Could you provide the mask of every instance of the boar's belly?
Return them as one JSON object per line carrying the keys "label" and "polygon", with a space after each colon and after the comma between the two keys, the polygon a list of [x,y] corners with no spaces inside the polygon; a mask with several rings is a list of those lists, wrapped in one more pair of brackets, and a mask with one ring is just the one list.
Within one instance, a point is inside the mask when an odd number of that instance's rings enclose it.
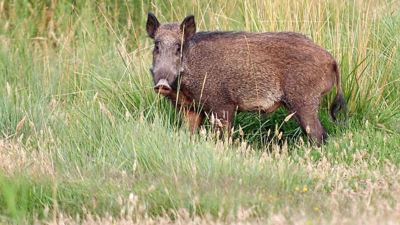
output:
{"label": "boar's belly", "polygon": [[231,92],[231,97],[232,101],[237,103],[237,107],[239,111],[255,111],[272,112],[276,110],[281,104],[283,93],[279,88],[274,88],[276,89],[271,88],[266,90],[258,91],[250,91],[246,89],[240,90],[236,92]]}
{"label": "boar's belly", "polygon": [[258,99],[260,100],[255,100],[246,102],[242,102],[242,103],[238,105],[238,110],[241,111],[260,111],[268,113],[274,112],[278,107],[282,105],[283,104],[279,101],[275,101],[268,99]]}

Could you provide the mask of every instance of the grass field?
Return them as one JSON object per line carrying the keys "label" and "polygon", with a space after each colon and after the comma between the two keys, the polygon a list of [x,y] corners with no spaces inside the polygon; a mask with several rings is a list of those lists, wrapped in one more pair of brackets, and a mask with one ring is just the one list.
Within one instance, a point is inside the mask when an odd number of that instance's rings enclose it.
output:
{"label": "grass field", "polygon": [[[85,224],[320,224],[396,224],[400,219],[400,101],[400,1],[367,0],[341,1],[337,0],[241,1],[158,0],[148,3],[136,0],[72,1],[66,0],[0,1],[0,223],[30,224],[34,223]],[[282,108],[270,116],[242,113],[235,118],[235,132],[232,139],[216,140],[207,121],[200,132],[192,137],[176,111],[162,96],[155,95],[149,70],[153,43],[144,30],[148,12],[154,12],[161,22],[182,21],[187,14],[195,14],[198,30],[293,31],[305,34],[334,55],[339,63],[345,97],[348,102],[349,118],[339,124],[332,123],[327,111],[334,96],[331,92],[321,101],[320,118],[329,135],[329,142],[320,148],[312,147],[294,120],[285,121],[286,113]]]}

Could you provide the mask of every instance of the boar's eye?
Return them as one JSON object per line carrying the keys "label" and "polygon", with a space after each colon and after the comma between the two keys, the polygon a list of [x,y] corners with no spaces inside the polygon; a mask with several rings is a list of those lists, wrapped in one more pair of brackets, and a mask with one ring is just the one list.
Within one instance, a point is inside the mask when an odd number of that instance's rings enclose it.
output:
{"label": "boar's eye", "polygon": [[178,56],[181,52],[181,44],[178,43],[176,46],[176,53]]}
{"label": "boar's eye", "polygon": [[155,43],[154,49],[154,53],[159,53],[159,44],[157,43]]}

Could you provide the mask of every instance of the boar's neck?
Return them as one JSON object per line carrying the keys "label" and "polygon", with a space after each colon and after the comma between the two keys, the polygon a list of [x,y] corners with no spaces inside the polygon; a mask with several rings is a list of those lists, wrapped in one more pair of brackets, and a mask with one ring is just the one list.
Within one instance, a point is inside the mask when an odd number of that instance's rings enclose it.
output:
{"label": "boar's neck", "polygon": [[237,34],[244,34],[247,32],[243,32],[225,31],[200,31],[202,32],[197,32],[189,42],[189,43],[194,44],[200,41],[206,40],[205,41],[213,39],[214,40],[224,37],[234,36]]}
{"label": "boar's neck", "polygon": [[173,89],[170,95],[167,95],[167,97],[170,101],[171,99],[172,104],[178,106],[176,107],[180,107],[182,106],[188,108],[190,108],[192,104],[193,99],[190,96],[190,94],[187,89],[183,84],[183,86],[181,85],[179,90]]}

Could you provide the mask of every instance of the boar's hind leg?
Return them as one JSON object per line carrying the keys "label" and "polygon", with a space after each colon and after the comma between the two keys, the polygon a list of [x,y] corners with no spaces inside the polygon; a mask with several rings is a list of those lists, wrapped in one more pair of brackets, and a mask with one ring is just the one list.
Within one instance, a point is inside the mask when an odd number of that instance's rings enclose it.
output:
{"label": "boar's hind leg", "polygon": [[294,117],[295,119],[299,124],[303,131],[304,132],[319,146],[326,140],[327,136],[327,134],[325,130],[321,124],[319,119],[318,116],[318,106],[313,109],[311,109],[307,107],[298,108],[297,110],[293,109],[290,109],[291,112],[296,112]]}

